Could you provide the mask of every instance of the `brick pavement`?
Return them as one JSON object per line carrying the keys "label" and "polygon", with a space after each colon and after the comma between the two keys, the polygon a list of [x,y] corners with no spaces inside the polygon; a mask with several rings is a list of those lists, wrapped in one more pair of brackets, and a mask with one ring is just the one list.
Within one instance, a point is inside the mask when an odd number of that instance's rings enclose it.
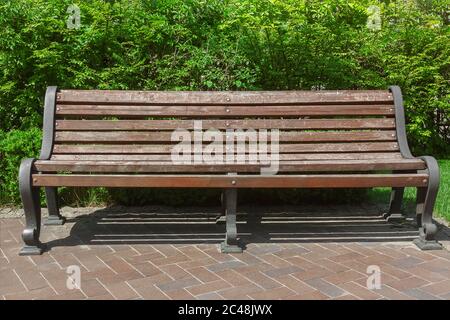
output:
{"label": "brick pavement", "polygon": [[[84,215],[70,218],[64,226],[43,226],[41,240],[48,244],[49,251],[41,256],[19,257],[17,253],[22,245],[20,237],[24,222],[22,218],[0,219],[0,299],[392,299],[450,299],[450,252],[446,250],[422,252],[410,243],[418,231],[412,224],[391,225],[380,219],[379,215],[362,215],[366,208],[340,208],[337,216],[333,212],[301,214],[269,214],[261,218],[252,216],[248,223],[239,223],[238,227],[243,241],[247,247],[243,254],[220,254],[217,246],[223,237],[224,225],[215,224],[213,217],[192,212],[183,215],[147,213],[132,209],[125,213],[108,209],[95,211],[88,216]],[[67,266],[78,265],[81,271],[81,290],[67,289]],[[369,290],[366,285],[368,277],[367,268],[371,265],[379,266],[381,273],[381,288]],[[443,243],[448,246],[448,228],[442,227],[440,236]],[[350,216],[341,213],[352,212]]]}

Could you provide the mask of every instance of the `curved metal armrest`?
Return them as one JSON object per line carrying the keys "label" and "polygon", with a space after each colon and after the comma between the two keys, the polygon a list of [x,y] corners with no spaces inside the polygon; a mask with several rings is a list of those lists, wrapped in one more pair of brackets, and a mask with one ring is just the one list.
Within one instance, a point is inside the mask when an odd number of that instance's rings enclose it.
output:
{"label": "curved metal armrest", "polygon": [[434,157],[430,156],[421,156],[419,157],[415,157],[425,161],[427,169],[426,169],[429,175],[429,184],[432,188],[436,188],[436,193],[439,186],[440,180],[440,175],[439,166],[437,161]]}
{"label": "curved metal armrest", "polygon": [[54,142],[55,120],[56,101],[57,87],[55,86],[51,86],[46,89],[44,111],[43,130],[43,134],[41,150],[39,158],[41,160],[46,160],[50,159],[52,153]]}
{"label": "curved metal armrest", "polygon": [[407,139],[406,130],[405,115],[402,95],[401,90],[399,86],[390,86],[389,89],[393,95],[395,110],[395,116],[397,139],[398,143],[400,152],[403,157],[410,159],[415,158],[424,160],[426,164],[428,173],[430,174],[430,180],[437,181],[437,184],[439,184],[439,167],[436,159],[431,156],[423,156],[417,157],[413,156],[410,150]]}

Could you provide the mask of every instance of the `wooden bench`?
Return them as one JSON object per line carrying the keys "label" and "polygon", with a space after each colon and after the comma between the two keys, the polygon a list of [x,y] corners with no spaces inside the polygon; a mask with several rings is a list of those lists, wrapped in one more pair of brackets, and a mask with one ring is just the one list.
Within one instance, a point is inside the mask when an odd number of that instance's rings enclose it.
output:
{"label": "wooden bench", "polygon": [[[85,90],[59,90],[55,87],[48,87],[45,100],[42,150],[39,159],[24,159],[20,168],[20,190],[26,217],[26,226],[22,235],[25,244],[20,255],[41,254],[45,246],[40,242],[41,211],[38,194],[40,187],[45,187],[49,216],[44,224],[64,224],[64,219],[59,212],[56,187],[164,187],[221,188],[223,192],[223,206],[226,213],[226,238],[221,247],[223,252],[238,252],[242,250],[238,244],[236,224],[236,197],[238,188],[355,188],[392,187],[388,219],[400,218],[404,187],[417,187],[417,218],[420,234],[415,242],[421,249],[437,249],[441,247],[435,239],[437,228],[431,219],[439,183],[439,169],[435,159],[428,156],[417,158],[412,156],[407,143],[402,95],[398,86],[392,86],[387,90],[323,91],[195,92],[113,91]],[[196,120],[202,120],[203,129],[279,129],[279,164],[277,174],[261,174],[261,165],[238,163],[189,164],[174,163],[171,157],[174,144],[172,134],[175,129],[193,129]]]}

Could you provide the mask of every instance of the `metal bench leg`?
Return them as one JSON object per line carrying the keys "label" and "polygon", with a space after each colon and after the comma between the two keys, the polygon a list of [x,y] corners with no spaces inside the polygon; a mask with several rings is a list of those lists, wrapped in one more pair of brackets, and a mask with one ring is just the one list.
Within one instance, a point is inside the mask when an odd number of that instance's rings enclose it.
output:
{"label": "metal bench leg", "polygon": [[425,199],[426,201],[427,188],[417,188],[416,203],[416,221],[417,225],[419,228],[422,227],[422,217],[424,209]]}
{"label": "metal bench leg", "polygon": [[19,255],[38,255],[42,254],[44,245],[40,241],[39,239],[41,223],[41,211],[39,195],[39,187],[32,187],[32,176],[34,159],[26,159],[21,162],[19,177],[19,186],[25,214],[26,222],[26,226],[22,234],[22,237],[25,244],[19,253]]}
{"label": "metal bench leg", "polygon": [[222,224],[226,222],[226,189],[224,189],[221,194],[221,213],[216,219],[216,224]]}
{"label": "metal bench leg", "polygon": [[56,187],[45,187],[45,191],[46,199],[48,210],[48,218],[44,220],[44,225],[63,225],[65,222],[65,217],[64,217],[60,214],[58,202],[57,189]]}
{"label": "metal bench leg", "polygon": [[221,243],[221,253],[240,253],[244,250],[238,245],[237,236],[236,217],[237,195],[237,189],[226,189],[224,192],[225,196],[226,210],[226,237],[225,241]]}
{"label": "metal bench leg", "polygon": [[396,222],[404,220],[404,216],[402,215],[401,210],[402,203],[404,192],[404,187],[396,187],[392,188],[389,209],[388,213],[384,214],[384,218],[389,222]]}
{"label": "metal bench leg", "polygon": [[435,236],[437,232],[437,226],[433,222],[432,215],[434,206],[438,191],[439,183],[439,170],[438,165],[435,159],[430,157],[421,157],[426,161],[429,174],[428,187],[421,187],[417,188],[416,212],[419,226],[419,238],[413,241],[421,250],[429,250],[442,249],[442,245],[436,241]]}

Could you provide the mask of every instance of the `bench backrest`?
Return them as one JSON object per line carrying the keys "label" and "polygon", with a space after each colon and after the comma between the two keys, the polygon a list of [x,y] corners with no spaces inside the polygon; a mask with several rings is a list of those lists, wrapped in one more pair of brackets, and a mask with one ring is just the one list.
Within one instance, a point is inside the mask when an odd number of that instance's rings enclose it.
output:
{"label": "bench backrest", "polygon": [[[280,129],[280,160],[357,159],[389,159],[401,157],[396,135],[395,109],[392,94],[389,90],[351,91],[270,91],[232,92],[105,91],[95,90],[59,90],[53,87],[47,91],[44,129],[53,132],[53,136],[44,133],[44,139],[49,140],[40,157],[55,160],[76,160],[169,161],[174,143],[171,139],[173,129],[193,129],[194,120],[202,120],[202,129]],[[55,107],[49,107],[53,102]]]}

